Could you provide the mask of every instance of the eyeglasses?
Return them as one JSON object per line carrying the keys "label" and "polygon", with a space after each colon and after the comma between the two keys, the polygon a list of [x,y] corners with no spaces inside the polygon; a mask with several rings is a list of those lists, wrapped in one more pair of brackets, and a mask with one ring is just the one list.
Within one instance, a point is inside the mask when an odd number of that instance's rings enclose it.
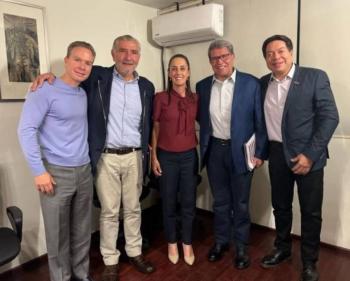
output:
{"label": "eyeglasses", "polygon": [[232,53],[226,53],[228,54],[224,54],[220,56],[216,56],[210,57],[210,61],[213,62],[218,62],[219,60],[226,61],[228,60],[231,54]]}

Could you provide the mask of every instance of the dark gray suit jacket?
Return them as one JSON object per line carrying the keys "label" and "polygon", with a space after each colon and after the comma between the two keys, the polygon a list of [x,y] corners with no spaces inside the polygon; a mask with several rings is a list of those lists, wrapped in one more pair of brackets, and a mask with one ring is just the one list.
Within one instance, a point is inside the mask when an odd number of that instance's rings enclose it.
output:
{"label": "dark gray suit jacket", "polygon": [[[302,153],[313,161],[313,166],[311,171],[319,169],[325,166],[328,156],[327,146],[336,128],[339,121],[338,112],[332,92],[327,74],[322,70],[310,68],[300,67],[296,65],[294,76],[292,80],[285,104],[282,120],[282,139],[285,158],[289,168],[295,165],[289,160]],[[261,82],[263,97],[265,99],[268,84],[271,78],[271,73],[261,78]]]}

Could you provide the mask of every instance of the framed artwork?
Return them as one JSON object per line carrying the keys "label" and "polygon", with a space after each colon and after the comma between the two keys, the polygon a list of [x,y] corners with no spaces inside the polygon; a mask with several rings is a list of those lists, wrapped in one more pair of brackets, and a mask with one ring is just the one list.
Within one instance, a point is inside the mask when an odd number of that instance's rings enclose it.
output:
{"label": "framed artwork", "polygon": [[16,1],[0,0],[0,101],[23,101],[30,85],[34,78],[40,74],[48,71],[48,63],[47,36],[45,26],[45,8]]}

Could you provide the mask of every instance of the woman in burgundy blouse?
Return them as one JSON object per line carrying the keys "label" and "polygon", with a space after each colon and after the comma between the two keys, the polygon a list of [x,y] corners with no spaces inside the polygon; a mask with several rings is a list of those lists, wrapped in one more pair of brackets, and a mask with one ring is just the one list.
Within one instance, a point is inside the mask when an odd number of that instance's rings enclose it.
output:
{"label": "woman in burgundy blouse", "polygon": [[179,259],[177,244],[176,225],[176,219],[177,215],[176,208],[178,199],[181,206],[181,237],[185,263],[189,265],[193,264],[195,259],[192,246],[192,229],[195,212],[198,159],[196,148],[198,142],[195,130],[195,120],[197,112],[197,95],[190,90],[190,66],[187,57],[181,54],[176,54],[170,59],[168,69],[168,87],[167,91],[157,93],[154,100],[152,144],[152,169],[155,175],[159,177],[160,188],[162,200],[164,229],[168,245],[168,257],[171,262],[176,264]]}

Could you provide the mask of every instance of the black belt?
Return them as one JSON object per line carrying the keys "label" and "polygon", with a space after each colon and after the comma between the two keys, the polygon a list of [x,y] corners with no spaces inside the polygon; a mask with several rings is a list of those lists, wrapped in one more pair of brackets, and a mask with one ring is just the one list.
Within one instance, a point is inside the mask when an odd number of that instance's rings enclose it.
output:
{"label": "black belt", "polygon": [[223,145],[230,145],[231,141],[231,139],[222,139],[211,136],[211,140],[215,143],[217,143]]}
{"label": "black belt", "polygon": [[274,141],[269,141],[270,146],[282,146],[282,142]]}
{"label": "black belt", "polygon": [[103,149],[103,153],[107,153],[114,154],[122,155],[130,153],[136,151],[141,150],[141,148],[128,147],[125,147],[121,148],[105,148]]}

